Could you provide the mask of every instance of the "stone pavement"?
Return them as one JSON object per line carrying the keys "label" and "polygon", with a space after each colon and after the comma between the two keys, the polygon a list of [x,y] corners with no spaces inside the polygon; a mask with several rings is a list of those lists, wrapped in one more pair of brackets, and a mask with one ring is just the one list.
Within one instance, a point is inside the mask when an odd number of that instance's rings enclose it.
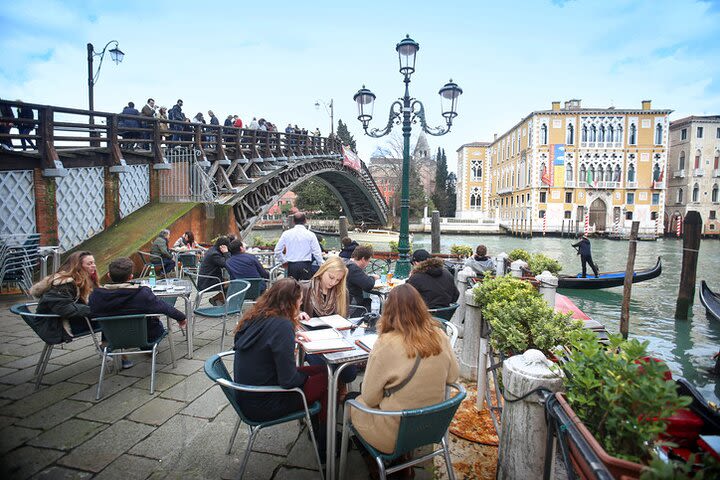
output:
{"label": "stone pavement", "polygon": [[[203,361],[219,351],[221,324],[214,320],[200,319],[196,322],[194,359],[183,358],[187,351],[186,341],[174,322],[173,334],[178,358],[176,369],[171,366],[168,341],[161,342],[158,358],[155,395],[149,395],[150,355],[132,355],[135,367],[105,376],[101,401],[94,400],[99,373],[100,359],[90,338],[83,338],[54,348],[40,390],[34,391],[33,373],[44,344],[20,318],[10,313],[10,305],[29,301],[25,296],[1,295],[0,300],[0,470],[3,479],[128,479],[236,479],[242,454],[248,438],[247,428],[241,427],[231,455],[224,453],[237,416],[219,389],[203,373]],[[319,479],[308,435],[294,422],[263,430],[256,441],[244,477],[248,479]],[[359,452],[351,450],[347,480],[370,478]],[[416,471],[416,480],[433,478],[432,464],[425,470]]]}

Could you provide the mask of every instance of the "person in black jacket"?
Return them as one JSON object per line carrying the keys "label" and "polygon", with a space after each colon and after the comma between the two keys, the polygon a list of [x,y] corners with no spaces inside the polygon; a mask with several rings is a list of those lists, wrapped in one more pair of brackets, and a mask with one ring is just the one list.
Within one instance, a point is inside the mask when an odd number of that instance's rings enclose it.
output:
{"label": "person in black jacket", "polygon": [[[223,277],[223,270],[226,266],[226,262],[230,255],[228,247],[231,241],[229,237],[225,236],[221,236],[216,239],[214,246],[208,249],[205,253],[199,269],[198,285],[197,286],[198,290],[204,290],[221,282]],[[220,305],[224,303],[224,294],[220,292],[209,300],[212,305]]]}
{"label": "person in black jacket", "polygon": [[[4,134],[9,135],[12,127],[14,126],[14,122],[15,116],[10,105],[2,104],[0,107],[0,117],[6,118],[6,120],[0,120],[0,134]],[[13,144],[11,139],[8,135],[8,137],[0,138],[0,147],[7,150],[13,150]]]}
{"label": "person in black jacket", "polygon": [[343,237],[341,241],[342,249],[339,255],[346,263],[352,258],[352,254],[356,247],[360,245],[349,237]]}
{"label": "person in black jacket", "polygon": [[588,264],[589,264],[594,273],[595,278],[598,278],[598,269],[596,265],[593,261],[591,251],[591,245],[587,235],[583,234],[580,241],[571,245],[577,250],[577,254],[580,255],[581,260],[582,274],[582,278],[586,278],[586,268]]}
{"label": "person in black jacket", "polygon": [[[239,321],[234,331],[234,381],[241,384],[259,386],[278,385],[284,388],[302,388],[309,404],[319,400],[322,406],[318,420],[314,428],[320,444],[321,459],[325,450],[322,445],[325,438],[327,406],[327,368],[323,366],[313,366],[297,367],[295,363],[295,340],[302,295],[300,284],[293,278],[285,278],[276,282]],[[265,421],[278,418],[303,409],[302,398],[296,393],[257,393],[236,391],[236,397],[245,417],[255,421]]]}
{"label": "person in black jacket", "polygon": [[372,246],[357,246],[353,251],[351,260],[347,263],[348,273],[346,277],[347,288],[350,295],[351,304],[364,306],[369,313],[371,306],[371,298],[364,298],[363,292],[371,292],[375,284],[375,280],[379,278],[378,274],[368,275],[364,271],[370,262],[373,254]]}
{"label": "person in black jacket", "polygon": [[[231,256],[226,262],[226,267],[231,279],[256,279],[260,278],[269,279],[269,272],[263,266],[255,255],[246,252],[245,246],[240,239],[235,239],[229,244],[228,249]],[[262,282],[260,292],[265,291],[266,282]]]}
{"label": "person in black jacket", "polygon": [[418,290],[429,309],[442,308],[447,307],[456,302],[459,296],[459,292],[455,284],[454,277],[445,267],[441,259],[431,258],[430,254],[424,249],[420,249],[413,253],[411,261],[414,267],[407,282]]}
{"label": "person in black jacket", "polygon": [[[26,120],[31,122],[18,122],[16,124],[20,135],[28,135],[36,128],[33,122],[34,116],[33,108],[21,102],[20,106],[17,108],[18,112],[18,119]],[[31,149],[37,148],[31,139],[21,138],[21,142],[23,151],[27,150],[27,145],[29,145]]]}

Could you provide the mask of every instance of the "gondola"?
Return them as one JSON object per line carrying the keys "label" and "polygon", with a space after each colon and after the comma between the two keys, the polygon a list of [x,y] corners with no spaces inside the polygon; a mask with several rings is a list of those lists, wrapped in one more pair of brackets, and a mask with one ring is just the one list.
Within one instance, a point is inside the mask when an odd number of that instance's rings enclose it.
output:
{"label": "gondola", "polygon": [[[579,274],[575,276],[560,275],[558,279],[558,288],[575,289],[601,289],[621,286],[624,284],[625,274],[624,270],[615,272],[606,272],[602,273],[596,278],[591,274],[584,278]],[[642,270],[636,270],[633,275],[632,283],[636,283],[655,278],[659,276],[662,270],[660,257],[659,256],[656,265],[650,269]]]}
{"label": "gondola", "polygon": [[720,322],[720,295],[711,291],[704,280],[701,281],[700,298],[702,305],[706,308],[707,316],[712,318],[715,320]]}

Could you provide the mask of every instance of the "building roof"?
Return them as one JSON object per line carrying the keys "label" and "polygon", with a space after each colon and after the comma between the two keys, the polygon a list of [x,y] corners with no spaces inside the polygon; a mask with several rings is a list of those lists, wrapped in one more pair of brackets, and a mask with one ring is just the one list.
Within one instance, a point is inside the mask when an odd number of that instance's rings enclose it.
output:
{"label": "building roof", "polygon": [[457,152],[466,147],[487,147],[493,144],[491,143],[493,142],[473,142],[465,144],[464,144],[459,147],[456,151]]}
{"label": "building roof", "polygon": [[720,123],[720,115],[700,116],[696,116],[692,115],[692,116],[683,117],[670,123],[670,128],[673,129],[683,125],[689,124],[695,122],[699,122]]}

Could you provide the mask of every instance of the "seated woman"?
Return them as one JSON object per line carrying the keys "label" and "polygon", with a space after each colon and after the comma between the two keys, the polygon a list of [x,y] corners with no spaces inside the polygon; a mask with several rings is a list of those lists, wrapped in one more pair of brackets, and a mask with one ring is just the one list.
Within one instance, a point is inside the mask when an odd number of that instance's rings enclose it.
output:
{"label": "seated woman", "polygon": [[[223,270],[226,265],[226,261],[231,257],[228,249],[231,239],[227,236],[219,236],[216,240],[214,245],[207,250],[204,256],[199,269],[199,275],[197,283],[197,287],[198,291],[207,289],[223,281]],[[220,292],[210,299],[210,303],[217,306],[224,304],[224,293]],[[219,291],[220,287],[215,288]]]}
{"label": "seated woman", "polygon": [[177,251],[196,250],[206,250],[196,242],[193,232],[187,230],[182,236],[177,239],[172,248]]}
{"label": "seated woman", "polygon": [[[370,354],[359,401],[370,408],[392,411],[425,407],[444,401],[446,384],[454,382],[459,375],[459,367],[447,336],[435,323],[428,312],[423,299],[413,286],[406,284],[395,287],[389,294],[384,306],[383,314],[378,324],[379,337]],[[389,453],[393,451],[398,433],[399,417],[373,415],[352,409],[351,414],[353,425],[366,441],[379,451]],[[418,358],[419,362],[415,373],[411,373]],[[399,390],[392,389],[407,380]]]}
{"label": "seated woman", "polygon": [[65,330],[58,324],[56,332],[60,334],[61,340],[67,342],[71,340],[71,336],[87,332],[88,328],[85,318],[90,316],[90,308],[88,304],[88,299],[92,290],[98,286],[98,281],[95,261],[91,252],[86,251],[72,253],[57,272],[46,277],[34,285],[30,291],[33,296],[40,299],[36,312],[43,314],[55,314],[61,317]]}
{"label": "seated woman", "polygon": [[[234,378],[237,383],[251,385],[278,385],[284,388],[302,387],[309,405],[318,399],[322,405],[316,432],[318,443],[322,444],[326,436],[325,422],[327,411],[327,372],[325,367],[317,366],[295,367],[295,332],[302,302],[302,289],[294,278],[286,278],[278,281],[261,296],[256,303],[243,317],[234,330],[235,335]],[[237,399],[243,412],[250,420],[261,421],[272,420],[302,409],[303,405],[301,397],[296,393],[254,393],[237,391]],[[321,459],[325,452],[324,445],[320,445]]]}

